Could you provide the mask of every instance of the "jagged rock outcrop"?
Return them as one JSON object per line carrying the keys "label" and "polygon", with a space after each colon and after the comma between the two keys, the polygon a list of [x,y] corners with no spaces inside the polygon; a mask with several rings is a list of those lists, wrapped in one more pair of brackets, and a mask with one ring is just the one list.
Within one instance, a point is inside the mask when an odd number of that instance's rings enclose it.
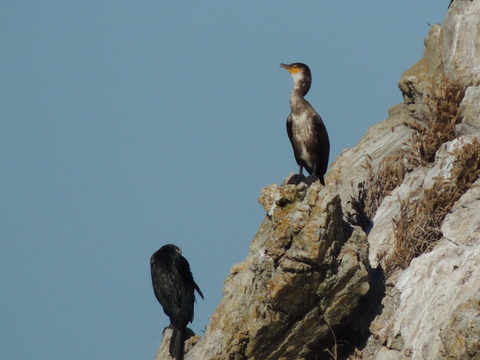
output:
{"label": "jagged rock outcrop", "polygon": [[[369,291],[367,262],[368,258],[366,234],[361,230],[352,228],[345,224],[340,199],[317,182],[308,187],[304,184],[296,185],[272,185],[263,189],[260,202],[268,213],[251,245],[249,255],[245,261],[234,266],[225,282],[224,297],[213,316],[205,334],[195,346],[186,353],[185,359],[305,359],[314,352],[321,352],[323,347],[334,343],[334,334],[341,331],[351,323],[349,316],[356,311],[360,300]],[[157,355],[157,359],[167,359],[169,331]]]}
{"label": "jagged rock outcrop", "polygon": [[[224,297],[214,314],[204,336],[187,341],[185,360],[275,359],[288,360],[341,358],[364,359],[480,359],[480,0],[452,2],[443,25],[433,25],[427,39],[424,57],[402,75],[399,85],[405,101],[389,110],[389,119],[372,127],[354,148],[345,150],[335,161],[327,174],[325,188],[316,182],[311,185],[271,185],[263,189],[259,200],[266,212],[266,217],[252,243],[246,260],[234,266],[224,285]],[[165,343],[170,339],[168,330],[156,359],[168,359]]]}
{"label": "jagged rock outcrop", "polygon": [[368,290],[366,238],[362,231],[355,231],[349,235],[345,233],[342,210],[339,197],[329,193],[317,182],[308,188],[304,185],[271,185],[263,190],[260,201],[269,214],[265,219],[253,241],[247,259],[234,267],[225,282],[224,297],[213,316],[205,335],[189,354],[188,359],[303,359],[321,344],[320,339],[329,339],[325,343],[332,342],[332,331],[342,330],[339,325],[348,323],[347,318],[354,310],[359,300]]}

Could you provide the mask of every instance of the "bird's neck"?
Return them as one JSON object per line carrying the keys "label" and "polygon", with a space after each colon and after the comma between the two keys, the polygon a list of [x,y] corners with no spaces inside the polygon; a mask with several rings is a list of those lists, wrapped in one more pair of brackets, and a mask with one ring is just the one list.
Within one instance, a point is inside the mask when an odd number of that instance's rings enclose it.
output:
{"label": "bird's neck", "polygon": [[293,84],[292,97],[297,95],[302,97],[303,98],[308,92],[310,88],[311,83],[311,79],[303,74],[299,73],[295,73],[294,75],[293,73]]}
{"label": "bird's neck", "polygon": [[290,106],[293,112],[297,109],[303,108],[306,101],[304,98],[304,93],[301,88],[294,87],[290,97]]}

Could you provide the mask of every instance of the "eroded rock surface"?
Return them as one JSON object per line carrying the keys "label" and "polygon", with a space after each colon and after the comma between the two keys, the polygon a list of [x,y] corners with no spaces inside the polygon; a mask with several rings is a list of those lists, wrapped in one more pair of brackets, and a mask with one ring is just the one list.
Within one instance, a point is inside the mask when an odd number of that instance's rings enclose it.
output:
{"label": "eroded rock surface", "polygon": [[269,186],[263,190],[260,201],[269,215],[265,219],[250,247],[250,253],[245,261],[233,267],[231,273],[225,282],[224,297],[212,318],[206,333],[191,353],[191,359],[305,359],[322,344],[323,339],[327,345],[331,341],[332,333],[331,326],[340,332],[340,327],[354,310],[359,300],[369,289],[366,265],[365,235],[359,229],[350,238],[345,232],[340,197],[330,195],[317,181],[308,188],[304,185]]}

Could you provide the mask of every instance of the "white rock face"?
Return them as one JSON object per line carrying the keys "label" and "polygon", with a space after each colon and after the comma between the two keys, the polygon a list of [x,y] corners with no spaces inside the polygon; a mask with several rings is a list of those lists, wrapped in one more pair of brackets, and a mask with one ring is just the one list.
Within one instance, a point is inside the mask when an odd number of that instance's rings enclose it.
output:
{"label": "white rock face", "polygon": [[458,245],[462,243],[468,243],[467,239],[471,239],[480,238],[480,213],[479,209],[480,193],[480,180],[477,180],[473,187],[463,196],[460,199],[454,206],[443,222],[441,230],[445,238]]}
{"label": "white rock face", "polygon": [[477,136],[480,132],[480,86],[472,86],[467,89],[464,98],[461,105],[461,110],[463,118],[462,123],[457,126],[457,131],[462,134],[472,134]]}
{"label": "white rock face", "polygon": [[[375,354],[375,359],[399,359],[408,354],[412,360],[445,358],[440,354],[450,353],[450,358],[471,358],[462,356],[469,354],[473,357],[480,354],[480,214],[479,208],[480,192],[480,180],[457,203],[455,207],[445,220],[442,229],[446,237],[442,239],[434,250],[413,260],[410,266],[400,276],[395,286],[400,295],[398,306],[383,328],[383,336],[387,338],[387,342],[401,338],[403,343],[403,354],[396,350],[379,348]],[[471,335],[467,338],[463,337],[464,332]]]}
{"label": "white rock face", "polygon": [[329,184],[328,189],[341,196],[343,208],[348,209],[347,203],[360,182],[365,181],[368,177],[369,171],[366,165],[369,161],[374,169],[378,169],[383,159],[405,151],[406,147],[405,140],[411,136],[412,130],[403,125],[407,121],[416,121],[411,118],[408,111],[404,109],[400,111],[385,121],[375,125],[370,128],[365,135],[355,147],[344,150],[340,156],[334,161],[329,171],[326,175],[326,180]]}
{"label": "white rock face", "polygon": [[[363,359],[480,359],[480,179],[454,204],[442,223],[441,230],[443,237],[431,251],[414,259],[409,267],[387,280],[386,295],[382,301],[383,312],[374,319],[370,328],[372,335],[363,351]],[[426,41],[427,47],[424,58],[403,75],[400,86],[406,95],[406,102],[417,108],[430,86],[444,74],[451,80],[459,81],[467,89],[460,107],[462,122],[456,126],[459,137],[439,147],[434,163],[416,169],[405,177],[403,183],[384,199],[375,216],[373,228],[369,234],[369,257],[372,266],[382,265],[379,255],[392,255],[393,231],[391,220],[400,215],[399,201],[413,195],[421,197],[422,192],[443,181],[450,182],[457,163],[456,159],[468,145],[478,140],[480,136],[480,89],[478,85],[480,72],[480,1],[453,1],[445,23],[433,27]]]}
{"label": "white rock face", "polygon": [[464,83],[478,84],[480,77],[480,34],[479,29],[480,9],[480,5],[478,1],[454,1],[446,18],[442,25],[441,44],[441,58],[443,61],[443,66],[448,77],[454,79],[459,80]]}

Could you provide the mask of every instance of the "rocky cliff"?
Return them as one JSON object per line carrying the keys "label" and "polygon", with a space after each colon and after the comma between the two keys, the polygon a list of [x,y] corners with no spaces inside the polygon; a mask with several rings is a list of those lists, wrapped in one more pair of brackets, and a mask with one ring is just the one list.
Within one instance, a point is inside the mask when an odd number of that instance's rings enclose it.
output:
{"label": "rocky cliff", "polygon": [[[346,150],[336,159],[326,177],[326,185],[271,185],[263,189],[259,201],[266,212],[266,217],[252,242],[247,260],[234,266],[224,285],[224,297],[215,312],[203,338],[193,337],[187,341],[185,360],[362,359],[480,359],[480,1],[455,0],[451,5],[444,23],[432,26],[426,40],[424,57],[402,75],[399,85],[405,101],[389,110],[390,118],[369,129],[356,146]],[[168,359],[169,330],[166,330],[156,359]]]}

